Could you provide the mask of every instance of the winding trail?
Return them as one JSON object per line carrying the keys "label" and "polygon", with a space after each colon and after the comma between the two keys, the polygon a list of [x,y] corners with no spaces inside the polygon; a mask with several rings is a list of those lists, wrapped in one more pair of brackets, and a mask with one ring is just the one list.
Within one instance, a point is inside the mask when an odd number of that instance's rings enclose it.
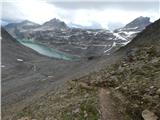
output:
{"label": "winding trail", "polygon": [[115,103],[113,99],[112,98],[111,93],[109,89],[101,88],[99,90],[99,101],[101,116],[101,120],[122,120],[122,115],[121,117],[120,113],[118,113],[116,104]]}

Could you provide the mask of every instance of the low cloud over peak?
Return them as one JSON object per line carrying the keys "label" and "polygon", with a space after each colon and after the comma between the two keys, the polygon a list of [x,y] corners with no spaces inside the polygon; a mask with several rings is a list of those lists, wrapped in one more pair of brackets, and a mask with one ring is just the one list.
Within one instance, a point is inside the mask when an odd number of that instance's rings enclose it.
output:
{"label": "low cloud over peak", "polygon": [[95,23],[96,23],[103,27],[103,28],[107,28],[109,27],[109,23],[115,23],[126,24],[131,21],[137,17],[142,16],[147,16],[151,18],[151,21],[158,19],[159,15],[159,4],[157,0],[151,1],[145,0],[138,2],[135,1],[129,2],[129,0],[121,0],[120,2],[110,1],[98,1],[100,2],[92,1],[85,1],[83,0],[75,2],[70,0],[63,1],[43,0],[12,0],[7,0],[1,5],[3,5],[2,10],[1,20],[4,22],[16,21],[20,21],[26,19],[41,24],[53,18],[57,18],[67,23],[72,23],[84,26],[89,26]]}

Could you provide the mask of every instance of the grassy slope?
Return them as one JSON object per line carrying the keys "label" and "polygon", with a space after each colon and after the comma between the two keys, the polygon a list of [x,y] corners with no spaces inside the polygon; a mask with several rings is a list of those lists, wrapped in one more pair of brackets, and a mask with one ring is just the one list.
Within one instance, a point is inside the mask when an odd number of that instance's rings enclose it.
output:
{"label": "grassy slope", "polygon": [[38,100],[32,104],[23,109],[24,110],[20,112],[12,119],[18,119],[22,120],[26,118],[28,119],[47,120],[98,120],[99,116],[100,117],[98,109],[98,104],[97,106],[98,101],[97,92],[96,88],[90,88],[84,87],[76,82],[70,82],[62,89],[56,91],[58,92],[52,92],[42,97]]}

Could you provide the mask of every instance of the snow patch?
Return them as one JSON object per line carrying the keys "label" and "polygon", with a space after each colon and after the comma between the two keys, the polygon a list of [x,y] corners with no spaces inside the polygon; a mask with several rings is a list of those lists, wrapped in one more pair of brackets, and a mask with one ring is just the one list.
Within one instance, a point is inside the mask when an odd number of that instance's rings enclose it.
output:
{"label": "snow patch", "polygon": [[116,46],[116,42],[113,42],[112,47],[115,47]]}
{"label": "snow patch", "polygon": [[52,78],[54,76],[50,76],[49,74],[48,78]]}
{"label": "snow patch", "polygon": [[123,32],[128,36],[132,36],[130,35],[140,32],[138,31],[130,31],[128,32]]}
{"label": "snow patch", "polygon": [[94,44],[91,46],[102,47],[106,47],[107,45],[98,44]]}
{"label": "snow patch", "polygon": [[29,22],[28,22],[24,25],[32,26],[36,24]]}
{"label": "snow patch", "polygon": [[126,40],[126,39],[120,35],[118,34],[120,33],[114,33],[112,34],[116,36],[116,38],[123,40],[127,41]]}
{"label": "snow patch", "polygon": [[114,47],[116,46],[116,42],[113,42],[112,46],[108,49],[103,52],[105,53],[109,51]]}
{"label": "snow patch", "polygon": [[5,65],[1,65],[1,68],[7,67]]}
{"label": "snow patch", "polygon": [[87,49],[86,45],[85,47],[77,46],[73,46],[76,48],[82,49],[85,50]]}
{"label": "snow patch", "polygon": [[130,28],[124,28],[124,30],[134,30],[138,28],[139,27],[134,27]]}
{"label": "snow patch", "polygon": [[99,34],[99,32],[95,32],[94,35],[97,36],[95,35]]}
{"label": "snow patch", "polygon": [[124,44],[122,46],[128,45],[127,44],[131,41],[129,41],[121,43]]}
{"label": "snow patch", "polygon": [[22,59],[17,59],[17,61],[22,62],[24,60]]}
{"label": "snow patch", "polygon": [[93,33],[90,31],[89,31],[85,31],[89,34]]}

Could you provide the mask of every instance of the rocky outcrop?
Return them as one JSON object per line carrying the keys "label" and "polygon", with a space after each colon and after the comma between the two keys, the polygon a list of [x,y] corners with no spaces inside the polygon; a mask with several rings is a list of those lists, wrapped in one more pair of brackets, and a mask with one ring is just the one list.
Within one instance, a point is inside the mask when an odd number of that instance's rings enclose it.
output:
{"label": "rocky outcrop", "polygon": [[127,29],[136,28],[138,30],[142,30],[147,26],[150,24],[151,24],[150,19],[149,17],[143,17],[141,16],[137,18],[131,22],[124,26],[126,27],[123,27]]}
{"label": "rocky outcrop", "polygon": [[146,28],[146,25],[147,27],[150,23],[151,25],[150,18],[148,17],[142,17],[142,16],[135,19],[126,25],[122,28],[120,28],[113,31],[123,38],[126,39],[126,44],[130,42],[137,34]]}
{"label": "rocky outcrop", "polygon": [[64,22],[59,20],[60,19],[53,18],[55,19],[53,19],[49,21],[44,23],[41,27],[44,27],[45,30],[45,26],[47,29],[47,26],[49,30],[49,28],[56,29],[67,29],[68,27]]}

